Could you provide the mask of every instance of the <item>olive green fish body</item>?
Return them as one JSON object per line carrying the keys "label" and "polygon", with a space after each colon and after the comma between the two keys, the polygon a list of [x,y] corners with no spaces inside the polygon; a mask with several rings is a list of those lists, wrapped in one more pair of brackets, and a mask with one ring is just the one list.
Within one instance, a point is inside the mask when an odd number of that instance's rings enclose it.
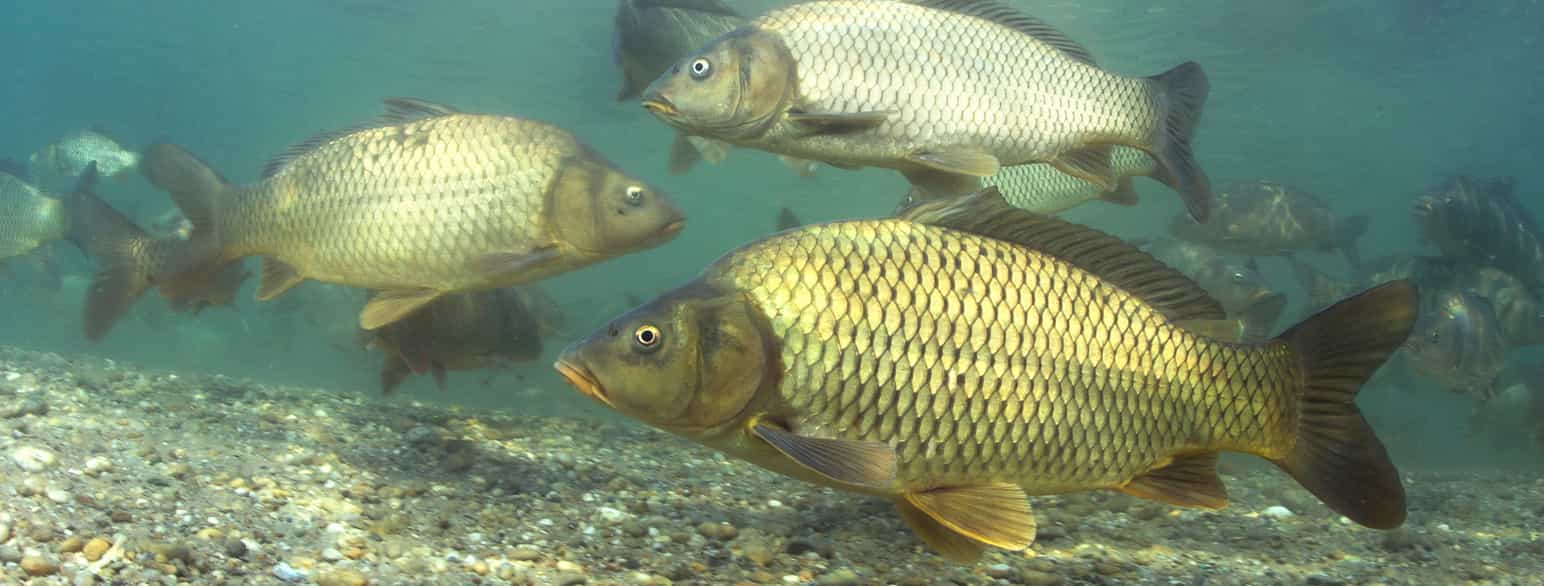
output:
{"label": "olive green fish body", "polygon": [[479,257],[497,252],[525,252],[557,241],[544,216],[551,187],[569,158],[582,156],[582,147],[565,132],[544,124],[512,118],[481,115],[451,115],[356,132],[327,143],[291,161],[276,174],[233,195],[214,219],[228,259],[257,254],[276,257],[311,279],[374,289],[431,286],[446,290],[500,286],[541,278],[564,267],[553,263],[543,271],[493,274],[478,267]]}
{"label": "olive green fish body", "polygon": [[707,274],[710,285],[743,290],[767,316],[774,337],[781,341],[782,376],[777,391],[790,416],[790,428],[803,435],[893,444],[899,456],[896,492],[979,482],[1009,482],[1034,495],[1119,486],[1180,454],[1227,449],[1279,458],[1290,445],[1297,412],[1293,388],[1302,382],[1292,356],[1281,343],[1255,348],[1210,341],[1169,323],[1151,307],[1066,263],[1001,241],[898,220],[830,224],[763,241],[733,255]]}
{"label": "olive green fish body", "polygon": [[46,243],[66,237],[69,229],[69,219],[60,200],[46,195],[34,186],[7,173],[0,173],[0,259],[22,255]]}

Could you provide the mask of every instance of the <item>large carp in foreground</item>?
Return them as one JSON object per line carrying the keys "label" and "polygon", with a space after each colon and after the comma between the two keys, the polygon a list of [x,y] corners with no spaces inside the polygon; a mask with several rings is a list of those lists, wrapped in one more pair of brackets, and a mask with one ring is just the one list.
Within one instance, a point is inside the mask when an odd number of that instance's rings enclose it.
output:
{"label": "large carp in foreground", "polygon": [[[685,217],[665,195],[619,169],[569,133],[552,125],[514,117],[465,113],[419,100],[391,99],[386,116],[366,126],[319,137],[295,147],[270,164],[263,180],[246,188],[230,185],[204,163],[180,148],[166,144],[151,147],[142,164],[151,182],[168,191],[194,227],[171,274],[144,276],[162,287],[197,288],[200,273],[248,255],[264,256],[257,298],[269,300],[307,279],[378,290],[360,314],[360,326],[368,330],[389,324],[446,294],[528,283],[669,241],[681,228]],[[103,297],[128,293],[104,290]]]}
{"label": "large carp in foreground", "polygon": [[1098,185],[1104,192],[1118,189],[1118,176],[1111,166],[1111,147],[1122,145],[1148,152],[1161,170],[1152,174],[1180,194],[1194,219],[1206,220],[1211,196],[1208,179],[1193,157],[1190,143],[1209,89],[1201,66],[1189,62],[1151,78],[1122,77],[1099,68],[1087,50],[1042,21],[986,0],[828,0],[802,3],[774,10],[707,44],[662,74],[643,94],[642,105],[662,121],[686,133],[848,168],[870,166],[897,169],[912,183],[935,196],[965,195],[979,188],[979,178],[994,175],[1003,167],[1041,162]]}
{"label": "large carp in foreground", "polygon": [[1229,501],[1215,467],[1220,451],[1251,453],[1274,462],[1334,510],[1367,527],[1394,528],[1405,520],[1404,492],[1397,471],[1354,402],[1359,387],[1405,339],[1416,316],[1416,292],[1409,282],[1393,282],[1346,300],[1265,342],[1244,345],[1208,338],[1186,326],[1224,317],[1218,304],[1182,275],[1114,237],[1084,227],[1013,209],[993,190],[954,200],[923,203],[897,218],[813,225],[776,234],[724,255],[692,283],[633,310],[566,350],[555,366],[576,389],[622,413],[781,473],[816,483],[890,498],[922,539],[952,559],[973,560],[986,545],[1021,551],[1034,541],[1035,522],[1026,496],[1106,488],[1178,505],[1220,508]]}

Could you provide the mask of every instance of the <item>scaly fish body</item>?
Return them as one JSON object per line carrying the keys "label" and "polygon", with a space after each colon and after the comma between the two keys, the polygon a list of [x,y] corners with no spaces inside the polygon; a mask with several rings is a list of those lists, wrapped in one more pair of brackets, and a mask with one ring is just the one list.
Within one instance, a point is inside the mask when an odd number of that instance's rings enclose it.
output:
{"label": "scaly fish body", "polygon": [[1471,395],[1480,399],[1487,399],[1498,393],[1497,379],[1505,365],[1507,352],[1506,342],[1491,303],[1469,292],[1449,290],[1427,296],[1430,300],[1406,345],[1410,367],[1416,372],[1431,379],[1438,385],[1451,392]]}
{"label": "scaly fish body", "polygon": [[[1108,488],[1176,504],[1216,508],[1227,502],[1213,466],[1219,450],[1253,453],[1278,463],[1336,509],[1370,526],[1396,526],[1404,516],[1398,477],[1350,402],[1356,386],[1402,342],[1414,317],[1414,289],[1402,282],[1354,298],[1272,340],[1247,346],[1209,338],[1180,324],[1223,318],[1218,305],[1182,276],[1119,240],[1085,228],[1019,212],[989,191],[957,201],[930,202],[907,210],[901,218],[817,225],[786,231],[731,252],[709,267],[698,280],[633,311],[565,351],[557,367],[578,389],[616,409],[767,468],[829,486],[890,497],[923,539],[951,557],[970,559],[984,544],[1020,550],[1033,540],[1034,522],[1024,495]],[[1310,453],[1327,442],[1359,462],[1350,471]],[[1320,435],[1326,425],[1337,427],[1334,441]],[[1340,354],[1323,354],[1318,344],[1334,345]]]}
{"label": "scaly fish body", "polygon": [[1249,256],[1287,255],[1298,251],[1343,252],[1354,271],[1361,264],[1355,241],[1366,232],[1368,217],[1353,216],[1340,220],[1321,199],[1285,184],[1268,181],[1246,181],[1232,184],[1216,192],[1212,219],[1200,224],[1182,215],[1175,217],[1170,226],[1170,234],[1177,238],[1213,247],[1228,253]]}
{"label": "scaly fish body", "polygon": [[515,289],[495,289],[451,295],[440,298],[401,320],[377,330],[363,332],[371,345],[387,354],[380,376],[383,393],[390,394],[409,374],[431,371],[440,387],[444,388],[446,370],[469,370],[497,366],[505,362],[532,360],[541,353],[540,326],[536,317],[523,301],[521,292]]}
{"label": "scaly fish body", "polygon": [[1467,177],[1456,177],[1417,201],[1413,213],[1425,239],[1439,249],[1443,256],[1494,266],[1521,279],[1532,291],[1544,295],[1544,240],[1531,213],[1514,197],[1512,184],[1506,181],[1480,182]]}
{"label": "scaly fish body", "polygon": [[111,137],[97,130],[87,129],[70,133],[33,154],[31,160],[35,170],[39,175],[60,177],[79,177],[90,163],[95,162],[102,176],[113,177],[136,169],[139,162],[139,154],[127,148]]}
{"label": "scaly fish body", "polygon": [[360,316],[366,330],[390,323],[443,294],[525,284],[665,242],[679,231],[684,218],[667,197],[619,170],[567,132],[547,124],[512,117],[461,113],[447,107],[411,100],[391,100],[389,117],[371,126],[309,141],[274,163],[261,182],[244,188],[227,185],[193,156],[171,145],[154,146],[146,160],[152,182],[168,190],[194,226],[177,273],[196,273],[200,267],[254,255],[265,256],[259,299],[270,299],[307,278],[380,291]]}
{"label": "scaly fish body", "polygon": [[0,259],[23,255],[46,243],[65,238],[69,230],[69,219],[60,201],[47,195],[31,184],[7,173],[0,173]]}
{"label": "scaly fish body", "polygon": [[[1158,260],[1178,270],[1190,278],[1210,295],[1219,301],[1228,317],[1238,321],[1242,338],[1246,340],[1262,340],[1270,335],[1287,302],[1285,295],[1272,289],[1252,259],[1229,258],[1203,246],[1175,240],[1160,240],[1143,248]],[[1331,302],[1345,297],[1343,293],[1331,298]]]}
{"label": "scaly fish body", "polygon": [[1110,166],[1110,145],[1124,145],[1150,151],[1196,218],[1205,218],[1210,195],[1207,181],[1190,153],[1189,141],[1207,93],[1205,74],[1192,62],[1155,78],[1127,78],[1099,69],[1087,51],[1044,23],[991,2],[839,0],[800,3],[767,13],[686,57],[645,91],[643,105],[679,130],[781,154],[851,168],[870,166],[901,170],[912,183],[941,195],[956,195],[975,187],[973,179],[996,174],[1002,167],[1043,162],[1112,190],[1118,185]]}
{"label": "scaly fish body", "polygon": [[1069,175],[1045,164],[1034,164],[1005,167],[996,174],[982,179],[983,185],[997,187],[1009,203],[1021,209],[1040,214],[1056,214],[1093,200],[1100,199],[1121,205],[1135,205],[1136,196],[1129,181],[1131,177],[1152,175],[1157,169],[1156,162],[1144,152],[1127,147],[1117,147],[1112,150],[1111,167],[1119,183],[1115,190],[1107,189],[1098,184]]}

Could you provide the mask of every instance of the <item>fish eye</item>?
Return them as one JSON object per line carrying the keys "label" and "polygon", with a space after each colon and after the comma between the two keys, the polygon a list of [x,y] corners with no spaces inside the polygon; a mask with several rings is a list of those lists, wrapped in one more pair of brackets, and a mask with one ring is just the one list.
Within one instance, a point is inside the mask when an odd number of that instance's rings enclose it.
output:
{"label": "fish eye", "polygon": [[1245,275],[1241,272],[1235,272],[1231,274],[1231,278],[1235,283],[1241,283],[1245,281]]}
{"label": "fish eye", "polygon": [[711,62],[704,58],[698,58],[689,65],[691,77],[697,80],[701,80],[706,78],[711,74],[712,68]]}
{"label": "fish eye", "polygon": [[635,185],[631,185],[626,188],[625,195],[625,199],[628,204],[636,206],[643,204],[644,194],[644,190],[642,187]]}
{"label": "fish eye", "polygon": [[636,348],[643,351],[651,351],[657,348],[658,344],[662,339],[662,334],[658,327],[651,324],[645,324],[638,327],[635,331],[633,337]]}

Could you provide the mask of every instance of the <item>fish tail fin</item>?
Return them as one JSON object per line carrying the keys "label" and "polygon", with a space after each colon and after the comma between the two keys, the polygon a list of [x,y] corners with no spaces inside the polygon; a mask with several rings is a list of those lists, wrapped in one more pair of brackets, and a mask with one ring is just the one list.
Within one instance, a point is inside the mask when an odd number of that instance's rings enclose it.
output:
{"label": "fish tail fin", "polygon": [[1289,454],[1273,461],[1333,510],[1364,526],[1385,529],[1401,526],[1406,516],[1405,496],[1399,473],[1355,403],[1355,397],[1363,384],[1407,338],[1417,316],[1418,300],[1415,285],[1407,280],[1389,282],[1342,301],[1297,324],[1279,337],[1300,358],[1304,381],[1297,403],[1301,406],[1295,440]]}
{"label": "fish tail fin", "polygon": [[1367,232],[1370,222],[1369,216],[1363,215],[1356,215],[1346,218],[1337,228],[1336,235],[1336,245],[1345,257],[1353,273],[1361,270],[1361,260],[1357,241]]}
{"label": "fish tail fin", "polygon": [[1124,177],[1119,179],[1115,189],[1102,193],[1098,198],[1107,203],[1122,206],[1134,206],[1139,204],[1139,196],[1135,190],[1133,181],[1131,177]]}
{"label": "fish tail fin", "polygon": [[[169,247],[173,253],[165,258],[164,272],[173,277],[167,281],[187,283],[189,290],[205,290],[204,284],[215,282],[215,274],[226,266],[223,241],[216,220],[221,203],[234,195],[231,186],[211,167],[183,148],[162,142],[148,147],[140,158],[140,167],[149,182],[168,193],[192,227],[186,240]],[[169,283],[162,286],[163,294],[175,297],[177,292],[168,290]]]}
{"label": "fish tail fin", "polygon": [[[128,218],[99,198],[88,188],[82,189],[80,184],[71,197],[69,239],[97,261],[99,268],[87,292],[84,311],[85,334],[89,340],[97,341],[106,335],[151,284],[151,267],[147,256],[135,253],[151,241],[150,236]],[[93,162],[82,179],[83,186],[88,176],[94,181],[96,170]]]}
{"label": "fish tail fin", "polygon": [[1209,92],[1209,82],[1201,66],[1194,62],[1186,62],[1164,73],[1148,78],[1164,105],[1163,122],[1151,144],[1145,147],[1159,164],[1152,177],[1180,194],[1190,215],[1199,222],[1204,222],[1208,216],[1212,198],[1209,179],[1194,158],[1191,142]]}

